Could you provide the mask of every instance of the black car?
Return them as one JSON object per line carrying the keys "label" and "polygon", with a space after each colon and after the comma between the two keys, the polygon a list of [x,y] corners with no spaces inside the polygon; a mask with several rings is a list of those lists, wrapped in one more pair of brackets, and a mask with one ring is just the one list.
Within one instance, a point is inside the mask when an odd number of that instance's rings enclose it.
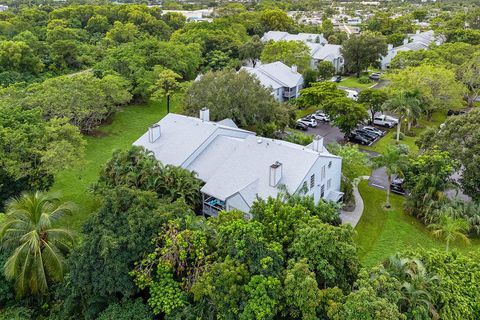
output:
{"label": "black car", "polygon": [[390,185],[390,187],[391,191],[398,194],[405,195],[406,193],[406,192],[403,186],[404,182],[404,179],[398,177],[394,177]]}
{"label": "black car", "polygon": [[370,140],[374,141],[378,139],[379,137],[378,133],[377,135],[376,133],[361,129],[357,129],[356,132],[357,133],[362,135],[366,137]]}
{"label": "black car", "polygon": [[447,113],[447,116],[460,115],[464,114],[467,112],[464,110],[455,110],[449,109]]}
{"label": "black car", "polygon": [[367,145],[367,146],[372,144],[372,142],[364,136],[356,133],[353,133],[348,137],[349,141],[357,143],[363,145]]}
{"label": "black car", "polygon": [[295,126],[295,128],[301,130],[306,131],[308,130],[308,126],[305,124],[301,122],[297,122]]}

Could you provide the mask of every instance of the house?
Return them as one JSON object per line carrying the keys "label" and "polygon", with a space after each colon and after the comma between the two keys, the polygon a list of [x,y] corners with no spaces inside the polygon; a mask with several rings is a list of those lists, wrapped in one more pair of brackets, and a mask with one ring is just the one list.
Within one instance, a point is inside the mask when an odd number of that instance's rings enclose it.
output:
{"label": "house", "polygon": [[303,193],[313,197],[315,203],[323,199],[339,202],[343,195],[340,191],[341,169],[341,158],[329,153],[323,146],[323,138],[317,136],[311,145],[303,146],[279,140],[259,137],[252,132],[238,128],[229,118],[215,123],[209,120],[209,110],[204,108],[200,112],[199,118],[185,116],[171,113],[149,128],[147,132],[133,143],[137,146],[142,146],[153,152],[156,158],[164,164],[179,166],[197,173],[199,178],[205,183],[201,190],[203,201],[203,214],[216,217],[219,211],[238,209],[247,215],[256,198],[276,197],[280,192]]}
{"label": "house", "polygon": [[381,68],[384,70],[388,68],[390,64],[393,59],[399,52],[404,51],[409,51],[428,50],[431,44],[434,43],[438,45],[442,44],[446,39],[442,36],[435,36],[434,31],[430,30],[423,32],[418,31],[414,34],[408,34],[406,38],[404,39],[403,44],[397,47],[393,47],[390,43],[388,46],[387,55],[381,59]]}
{"label": "house", "polygon": [[319,61],[330,61],[334,66],[337,73],[343,72],[344,60],[340,52],[341,45],[329,44],[322,34],[318,34],[300,33],[295,35],[280,31],[269,31],[264,34],[261,39],[265,42],[270,41],[303,41],[310,49],[310,68],[315,69]]}
{"label": "house", "polygon": [[295,41],[308,42],[325,44],[327,41],[323,36],[323,34],[315,34],[307,33],[291,34],[287,32],[279,31],[268,31],[262,36],[261,40],[264,42],[273,41],[277,42],[278,41]]}
{"label": "house", "polygon": [[272,94],[277,101],[282,102],[299,96],[299,91],[303,88],[304,80],[302,75],[297,72],[296,66],[290,67],[279,61],[267,64],[259,64],[255,67],[242,67],[240,70],[246,71],[257,78],[263,86],[272,90]]}
{"label": "house", "polygon": [[328,61],[332,63],[337,73],[342,73],[344,66],[344,60],[342,56],[340,50],[342,45],[324,44],[310,43],[306,43],[310,50],[310,54],[311,58],[310,63],[310,68],[315,69],[320,61]]}

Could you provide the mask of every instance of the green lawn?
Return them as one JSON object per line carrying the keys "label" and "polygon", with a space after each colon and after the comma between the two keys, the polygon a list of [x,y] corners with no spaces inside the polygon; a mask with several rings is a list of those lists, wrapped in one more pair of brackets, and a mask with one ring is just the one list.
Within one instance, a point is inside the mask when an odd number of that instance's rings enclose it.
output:
{"label": "green lawn", "polygon": [[[434,126],[437,127],[446,120],[446,112],[438,112],[433,114],[431,120],[420,119],[417,127],[412,127],[412,130],[415,134],[415,136],[404,136],[404,138],[399,142],[408,146],[410,151],[417,152],[418,148],[415,144],[415,142],[418,137],[425,128]],[[397,128],[394,127],[382,138],[376,142],[371,146],[361,146],[361,148],[379,153],[383,153],[389,144],[396,144],[396,132]],[[402,124],[401,130],[406,129],[406,124]]]}
{"label": "green lawn", "polygon": [[[369,186],[367,181],[362,181],[358,186],[364,200],[365,208],[361,219],[355,229],[356,233],[354,239],[358,247],[359,252],[359,256],[363,265],[368,266],[372,266],[382,261],[392,254],[403,250],[423,247],[424,248],[431,248],[444,249],[444,243],[439,240],[432,237],[428,229],[420,222],[415,218],[404,213],[403,208],[404,197],[393,194],[391,198],[392,207],[388,210],[384,209],[383,205],[385,202],[385,192]],[[460,244],[453,244],[452,247],[461,251],[480,250],[480,240],[476,239],[468,247]]]}
{"label": "green lawn", "polygon": [[352,76],[351,77],[347,77],[342,79],[340,83],[338,83],[339,86],[348,87],[348,88],[357,89],[366,89],[376,84],[374,82],[364,83],[360,83],[356,77]]}
{"label": "green lawn", "polygon": [[[153,103],[144,105],[132,105],[124,108],[113,116],[111,123],[102,125],[95,136],[85,136],[87,143],[85,157],[84,161],[75,164],[73,168],[58,173],[52,191],[58,191],[65,200],[74,201],[79,208],[75,214],[64,219],[62,223],[75,230],[80,231],[82,225],[90,213],[99,206],[94,196],[88,192],[88,187],[97,180],[100,171],[102,167],[111,156],[113,151],[117,149],[126,149],[139,137],[147,130],[148,126],[160,120],[166,113],[166,103]],[[172,102],[171,111],[175,112],[178,108],[176,104]]]}

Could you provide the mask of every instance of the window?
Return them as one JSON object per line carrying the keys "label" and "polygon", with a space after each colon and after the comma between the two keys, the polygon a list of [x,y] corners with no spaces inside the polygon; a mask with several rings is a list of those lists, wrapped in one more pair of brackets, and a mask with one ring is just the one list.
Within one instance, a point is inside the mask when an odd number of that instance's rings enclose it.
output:
{"label": "window", "polygon": [[320,197],[323,198],[324,197],[325,189],[325,185],[323,185],[321,186]]}
{"label": "window", "polygon": [[328,166],[328,168],[331,168],[332,164],[332,161],[329,161]]}
{"label": "window", "polygon": [[325,178],[326,172],[326,166],[324,166],[326,165],[322,166],[321,173],[321,179],[323,180]]}
{"label": "window", "polygon": [[327,190],[331,188],[331,179],[328,179],[327,182]]}
{"label": "window", "polygon": [[315,184],[315,176],[313,173],[310,178],[310,188],[314,188]]}
{"label": "window", "polygon": [[306,181],[304,181],[302,188],[302,192],[307,192],[308,190],[308,186]]}

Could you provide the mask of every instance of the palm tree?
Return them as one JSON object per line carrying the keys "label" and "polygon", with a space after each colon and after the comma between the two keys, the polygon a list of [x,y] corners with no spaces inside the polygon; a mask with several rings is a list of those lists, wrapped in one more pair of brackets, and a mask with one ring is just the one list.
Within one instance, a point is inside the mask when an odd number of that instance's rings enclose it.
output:
{"label": "palm tree", "polygon": [[400,298],[400,308],[406,312],[425,312],[426,314],[430,313],[432,319],[438,319],[438,315],[433,302],[433,298],[430,292],[439,289],[435,287],[435,283],[439,281],[438,276],[429,273],[422,262],[421,260],[397,256],[391,256],[386,265],[388,272],[400,281],[400,291],[402,295]]}
{"label": "palm tree", "polygon": [[415,90],[413,91],[402,91],[394,95],[393,97],[386,101],[383,107],[386,110],[388,110],[400,115],[397,127],[397,134],[396,139],[397,143],[399,142],[400,130],[402,121],[405,117],[408,122],[408,131],[410,131],[413,120],[420,115],[422,110],[421,107],[422,102],[421,97],[419,91]]}
{"label": "palm tree", "polygon": [[448,253],[450,242],[460,240],[466,244],[470,243],[469,242],[469,238],[464,234],[469,231],[469,224],[466,220],[459,218],[453,218],[454,213],[451,211],[455,209],[451,207],[445,207],[439,210],[439,217],[437,223],[431,224],[427,228],[432,229],[432,233],[435,237],[443,239],[446,243],[446,250]]}
{"label": "palm tree", "polygon": [[392,181],[393,175],[403,175],[403,171],[407,164],[407,155],[404,149],[397,146],[388,145],[384,153],[372,159],[373,167],[376,168],[385,167],[388,180],[386,206],[388,209],[390,206],[390,186]]}
{"label": "palm tree", "polygon": [[53,227],[55,223],[64,215],[73,211],[73,204],[68,202],[62,204],[57,197],[40,192],[22,194],[20,197],[11,199],[7,204],[5,218],[0,227],[0,238],[2,248],[11,253],[4,266],[5,277],[10,280],[15,280],[15,285],[17,296],[22,297],[28,293],[39,295],[47,293],[49,281],[61,281],[64,273],[64,255],[69,249],[73,241],[72,233],[65,229]]}

